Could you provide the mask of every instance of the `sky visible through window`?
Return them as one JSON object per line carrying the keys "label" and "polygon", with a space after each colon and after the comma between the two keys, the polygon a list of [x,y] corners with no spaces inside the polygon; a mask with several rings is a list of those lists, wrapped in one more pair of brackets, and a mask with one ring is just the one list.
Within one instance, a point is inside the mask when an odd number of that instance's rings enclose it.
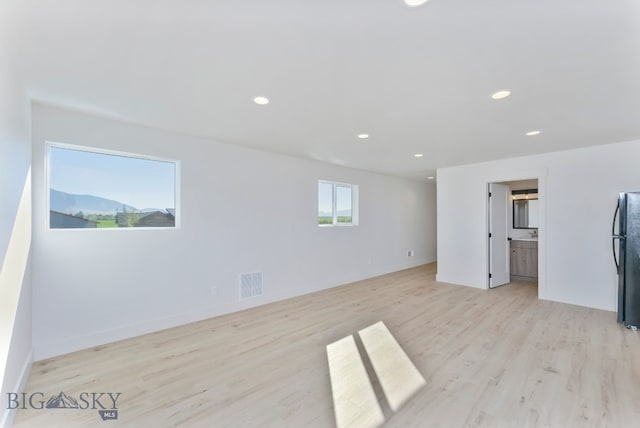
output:
{"label": "sky visible through window", "polygon": [[116,201],[140,210],[151,209],[165,210],[175,208],[175,187],[176,165],[172,162],[138,158],[77,150],[51,146],[49,150],[49,185],[50,189],[75,195],[91,195]]}
{"label": "sky visible through window", "polygon": [[333,206],[333,184],[331,183],[319,182],[319,216],[332,216]]}
{"label": "sky visible through window", "polygon": [[347,216],[351,217],[352,213],[352,188],[349,186],[336,186],[336,208],[338,216]]}
{"label": "sky visible through window", "polygon": [[351,185],[343,185],[336,183],[320,181],[318,189],[318,220],[319,224],[332,224],[336,221],[339,223],[352,223],[353,219],[353,189]]}

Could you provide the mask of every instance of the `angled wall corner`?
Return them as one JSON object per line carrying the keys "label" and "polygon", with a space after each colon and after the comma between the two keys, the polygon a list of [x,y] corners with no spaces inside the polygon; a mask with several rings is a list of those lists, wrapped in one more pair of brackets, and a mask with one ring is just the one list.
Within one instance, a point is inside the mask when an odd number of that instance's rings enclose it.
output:
{"label": "angled wall corner", "polygon": [[[0,268],[0,365],[2,372],[0,379],[2,398],[9,392],[20,392],[24,387],[29,374],[32,361],[31,318],[31,272],[30,257],[31,235],[31,175],[29,170],[27,175],[11,232],[6,252]],[[15,414],[3,407],[3,412],[0,416],[0,426],[8,426]]]}

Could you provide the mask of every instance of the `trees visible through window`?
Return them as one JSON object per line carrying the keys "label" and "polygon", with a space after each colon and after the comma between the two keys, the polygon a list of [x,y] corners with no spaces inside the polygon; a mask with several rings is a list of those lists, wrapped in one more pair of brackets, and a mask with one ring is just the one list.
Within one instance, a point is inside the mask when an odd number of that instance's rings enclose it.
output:
{"label": "trees visible through window", "polygon": [[357,186],[349,184],[339,183],[324,181],[319,181],[318,186],[318,224],[327,226],[336,225],[353,225],[357,224]]}
{"label": "trees visible through window", "polygon": [[176,226],[176,194],[177,162],[120,153],[104,152],[82,147],[50,144],[47,151],[48,161],[49,221],[50,229],[103,228],[171,228]]}

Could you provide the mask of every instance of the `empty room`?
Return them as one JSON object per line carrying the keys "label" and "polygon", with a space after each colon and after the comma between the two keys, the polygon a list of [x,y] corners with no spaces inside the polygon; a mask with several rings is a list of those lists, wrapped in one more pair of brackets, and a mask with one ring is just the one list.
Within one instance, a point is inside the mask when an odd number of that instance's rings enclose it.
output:
{"label": "empty room", "polygon": [[640,3],[560,0],[400,0],[304,1],[0,0],[0,427],[515,427],[640,427],[640,119]]}

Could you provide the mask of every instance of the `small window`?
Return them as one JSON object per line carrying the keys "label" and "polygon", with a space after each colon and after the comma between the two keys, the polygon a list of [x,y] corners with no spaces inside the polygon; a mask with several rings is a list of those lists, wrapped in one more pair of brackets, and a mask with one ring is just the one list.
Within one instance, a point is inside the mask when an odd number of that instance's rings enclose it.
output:
{"label": "small window", "polygon": [[349,184],[329,182],[327,181],[319,181],[318,196],[318,225],[322,226],[345,225],[357,225],[357,186]]}
{"label": "small window", "polygon": [[102,151],[81,147],[49,144],[47,153],[48,167],[49,225],[51,229],[120,228],[176,228],[176,200],[177,162],[121,153]]}

